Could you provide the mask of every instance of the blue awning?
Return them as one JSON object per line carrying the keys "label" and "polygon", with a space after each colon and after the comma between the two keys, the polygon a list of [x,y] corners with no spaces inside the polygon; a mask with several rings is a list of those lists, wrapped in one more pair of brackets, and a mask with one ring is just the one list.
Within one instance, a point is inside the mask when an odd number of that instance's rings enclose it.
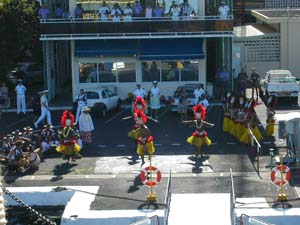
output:
{"label": "blue awning", "polygon": [[114,39],[110,40],[76,40],[75,43],[75,56],[78,57],[83,57],[104,56],[132,56],[137,54],[137,41],[135,40],[117,40]]}
{"label": "blue awning", "polygon": [[203,50],[203,38],[179,38],[175,39],[144,39],[140,41],[140,60],[177,60],[198,59],[203,59],[205,56]]}

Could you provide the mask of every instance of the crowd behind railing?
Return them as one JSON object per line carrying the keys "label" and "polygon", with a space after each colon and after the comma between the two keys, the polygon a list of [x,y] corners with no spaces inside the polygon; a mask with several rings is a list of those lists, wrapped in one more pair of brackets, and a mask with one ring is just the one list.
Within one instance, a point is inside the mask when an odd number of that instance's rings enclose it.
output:
{"label": "crowd behind railing", "polygon": [[[145,19],[151,20],[154,19],[170,18],[170,19],[175,21],[180,20],[187,20],[197,16],[196,12],[188,1],[189,0],[184,0],[180,5],[176,1],[172,1],[172,4],[166,12],[166,10],[164,5],[157,3],[154,7],[149,4],[145,6],[141,5],[137,0],[134,4],[128,3],[122,8],[117,2],[111,8],[104,0],[99,9],[94,8],[94,11],[84,10],[81,4],[77,4],[75,9],[73,13],[71,13],[68,7],[64,7],[58,3],[52,13],[47,4],[43,4],[39,10],[39,15],[41,20],[55,19],[60,20],[68,20],[73,19],[77,20],[86,19],[96,19],[104,22],[107,21],[119,22],[120,21],[129,22],[134,20]],[[230,16],[230,8],[225,1],[221,1],[220,5],[218,8],[218,15],[215,15],[220,19],[228,19]]]}

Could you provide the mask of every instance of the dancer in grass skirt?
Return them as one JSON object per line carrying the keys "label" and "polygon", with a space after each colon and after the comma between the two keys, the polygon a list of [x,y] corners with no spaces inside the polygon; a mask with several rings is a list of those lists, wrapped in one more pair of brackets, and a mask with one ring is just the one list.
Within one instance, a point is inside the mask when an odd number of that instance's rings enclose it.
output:
{"label": "dancer in grass skirt", "polygon": [[267,124],[265,132],[266,136],[269,137],[273,136],[275,131],[275,121],[274,117],[275,113],[275,107],[277,103],[277,98],[273,97],[274,96],[269,96],[269,99],[268,97],[266,105],[267,107],[267,118],[266,122]]}
{"label": "dancer in grass skirt", "polygon": [[208,137],[207,132],[203,129],[206,127],[211,127],[215,125],[205,121],[206,111],[204,107],[200,104],[199,104],[193,107],[194,115],[194,120],[187,121],[183,121],[182,123],[187,124],[195,124],[196,129],[192,134],[191,136],[187,138],[187,142],[192,145],[196,146],[196,150],[195,154],[197,158],[200,154],[203,158],[203,154],[201,150],[203,146],[207,146],[211,145],[211,141]]}
{"label": "dancer in grass skirt", "polygon": [[231,94],[229,91],[226,95],[225,101],[224,104],[224,112],[223,127],[223,131],[225,132],[229,132],[229,128],[230,112],[230,104]]}
{"label": "dancer in grass skirt", "polygon": [[66,110],[63,114],[61,120],[61,124],[62,122],[63,129],[58,132],[58,135],[60,140],[60,144],[56,149],[56,151],[61,153],[63,154],[63,158],[67,160],[68,162],[72,161],[76,161],[76,159],[79,159],[83,157],[79,154],[81,147],[77,144],[77,140],[80,136],[73,127],[74,123],[74,116],[70,111]]}

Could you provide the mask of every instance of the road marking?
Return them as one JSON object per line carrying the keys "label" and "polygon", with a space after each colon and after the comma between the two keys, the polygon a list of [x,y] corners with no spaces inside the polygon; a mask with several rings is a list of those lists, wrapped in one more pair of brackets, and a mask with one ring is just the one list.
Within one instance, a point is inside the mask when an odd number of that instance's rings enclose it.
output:
{"label": "road marking", "polygon": [[162,144],[153,144],[156,146],[162,146]]}
{"label": "road marking", "polygon": [[263,144],[272,144],[274,142],[263,142]]}
{"label": "road marking", "polygon": [[15,125],[19,123],[27,120],[34,117],[33,116],[32,114],[31,116],[21,119],[10,124],[9,123],[7,127],[10,127]]}
{"label": "road marking", "polygon": [[170,145],[175,146],[180,146],[182,144],[177,143],[173,143]]}
{"label": "road marking", "polygon": [[228,145],[235,145],[237,143],[233,142],[227,142]]}
{"label": "road marking", "polygon": [[123,110],[116,114],[105,122],[107,124],[113,120],[126,111],[128,110],[126,109]]}
{"label": "road marking", "polygon": [[162,117],[168,110],[169,112],[169,107],[166,107],[166,108],[163,112],[158,115],[158,119]]}
{"label": "road marking", "polygon": [[127,145],[122,144],[121,145],[117,145],[117,147],[125,147]]}
{"label": "road marking", "polygon": [[105,145],[99,145],[96,147],[101,148],[108,147]]}

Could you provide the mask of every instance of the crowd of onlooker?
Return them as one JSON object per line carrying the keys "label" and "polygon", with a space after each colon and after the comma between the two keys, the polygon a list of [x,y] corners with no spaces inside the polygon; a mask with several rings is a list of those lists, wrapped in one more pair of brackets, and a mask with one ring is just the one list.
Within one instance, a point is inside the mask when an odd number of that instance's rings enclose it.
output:
{"label": "crowd of onlooker", "polygon": [[[95,13],[97,10],[97,17],[102,21],[131,21],[135,18],[147,18],[149,19],[154,17],[157,18],[164,17],[166,16],[171,17],[172,20],[187,19],[196,15],[196,12],[188,1],[189,0],[183,0],[182,4],[178,4],[177,1],[172,1],[172,3],[168,10],[166,10],[164,5],[157,2],[155,6],[151,4],[141,5],[139,1],[135,1],[135,4],[128,3],[123,7],[120,6],[119,3],[115,3],[110,7],[104,0],[99,9],[95,9]],[[51,13],[47,5],[48,4],[43,4],[39,10],[39,14],[41,19],[47,19],[53,17],[50,15],[54,14],[54,18],[71,19],[72,15],[68,7],[64,7],[60,4],[57,4],[53,12]],[[220,5],[218,9],[218,14],[221,18],[225,19],[228,17],[230,10],[229,6],[224,2],[226,1],[221,1]],[[86,13],[81,4],[77,4],[74,10],[74,14],[75,19],[82,19]],[[86,18],[90,18],[87,15]]]}

